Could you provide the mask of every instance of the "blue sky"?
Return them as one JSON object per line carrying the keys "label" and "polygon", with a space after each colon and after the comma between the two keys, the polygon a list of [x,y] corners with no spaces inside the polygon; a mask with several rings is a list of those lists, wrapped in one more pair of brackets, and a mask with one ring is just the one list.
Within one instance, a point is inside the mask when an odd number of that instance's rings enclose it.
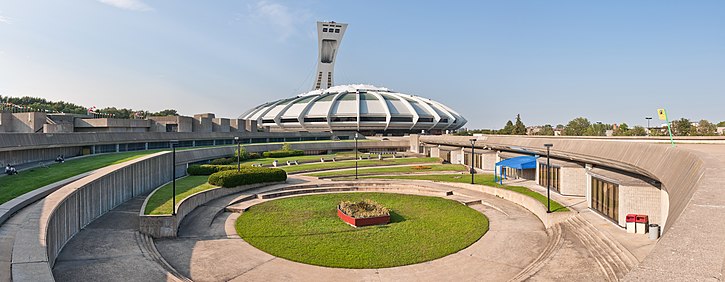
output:
{"label": "blue sky", "polygon": [[310,89],[317,55],[315,21],[334,21],[350,23],[336,62],[336,84],[367,83],[438,100],[467,117],[470,128],[499,128],[519,112],[526,124],[562,123],[579,116],[608,123],[645,124],[644,116],[656,116],[656,108],[667,107],[671,117],[725,121],[725,1],[288,1],[74,0],[0,0],[0,95],[35,96],[99,107],[112,106],[158,110],[175,107],[183,114],[214,112],[219,116],[235,117],[249,108],[269,100],[293,96]]}

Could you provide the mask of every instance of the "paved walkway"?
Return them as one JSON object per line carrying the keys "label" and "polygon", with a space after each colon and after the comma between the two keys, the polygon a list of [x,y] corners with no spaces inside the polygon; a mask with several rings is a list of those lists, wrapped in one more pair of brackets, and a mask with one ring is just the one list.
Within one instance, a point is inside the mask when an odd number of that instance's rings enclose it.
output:
{"label": "paved walkway", "polygon": [[[482,199],[486,205],[474,205],[473,208],[486,214],[490,222],[490,229],[483,238],[468,248],[443,258],[424,263],[406,266],[381,269],[364,269],[358,270],[321,267],[294,262],[272,256],[253,247],[237,236],[233,225],[239,214],[226,212],[214,217],[215,212],[207,209],[195,210],[183,223],[179,232],[179,238],[173,239],[156,240],[156,244],[159,251],[169,263],[181,273],[195,281],[278,281],[282,280],[303,281],[331,281],[338,280],[365,281],[369,280],[384,281],[417,281],[472,280],[485,276],[488,280],[501,281],[514,276],[536,259],[546,245],[548,238],[541,222],[530,212],[510,202],[483,193],[442,185],[431,185],[441,190],[454,190],[460,196]],[[235,196],[212,201],[208,206],[215,206],[221,208]]]}
{"label": "paved walkway", "polygon": [[141,196],[132,199],[107,213],[94,221],[71,239],[57,258],[53,273],[56,281],[167,281],[168,277],[163,268],[144,253],[137,240],[138,226],[138,213],[146,196]]}

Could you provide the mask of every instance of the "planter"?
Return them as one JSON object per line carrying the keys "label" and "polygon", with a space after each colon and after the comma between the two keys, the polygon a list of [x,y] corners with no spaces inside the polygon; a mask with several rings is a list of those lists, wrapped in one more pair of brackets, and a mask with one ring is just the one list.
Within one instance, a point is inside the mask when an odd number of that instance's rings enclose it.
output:
{"label": "planter", "polygon": [[390,221],[390,215],[379,216],[375,217],[360,218],[356,218],[349,216],[342,211],[338,205],[337,213],[338,217],[347,223],[355,227],[360,227],[364,226],[377,225],[388,224]]}

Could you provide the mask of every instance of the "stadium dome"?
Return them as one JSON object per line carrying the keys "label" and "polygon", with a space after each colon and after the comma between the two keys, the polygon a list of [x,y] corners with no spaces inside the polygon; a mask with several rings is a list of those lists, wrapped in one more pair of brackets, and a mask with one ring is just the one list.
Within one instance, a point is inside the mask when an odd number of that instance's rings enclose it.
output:
{"label": "stadium dome", "polygon": [[422,131],[434,134],[461,128],[467,121],[459,114],[450,108],[433,100],[417,96],[395,92],[388,89],[369,85],[341,85],[323,89],[314,90],[304,94],[263,104],[249,110],[240,116],[241,119],[254,120],[263,127],[268,127],[272,131],[358,131],[364,134],[373,133],[395,134],[418,133]]}

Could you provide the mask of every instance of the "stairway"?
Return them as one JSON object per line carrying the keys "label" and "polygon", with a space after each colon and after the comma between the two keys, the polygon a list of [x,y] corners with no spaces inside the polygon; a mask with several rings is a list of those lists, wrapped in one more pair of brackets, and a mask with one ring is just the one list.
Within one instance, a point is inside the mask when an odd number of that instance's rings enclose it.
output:
{"label": "stairway", "polygon": [[579,214],[561,224],[573,233],[585,246],[598,265],[608,281],[617,281],[629,272],[638,262],[634,256],[625,248],[620,244],[596,228]]}
{"label": "stairway", "polygon": [[556,224],[548,229],[547,232],[549,239],[544,249],[540,255],[530,264],[509,281],[524,281],[530,278],[540,270],[548,263],[550,259],[561,247],[563,243],[562,236],[562,224]]}

